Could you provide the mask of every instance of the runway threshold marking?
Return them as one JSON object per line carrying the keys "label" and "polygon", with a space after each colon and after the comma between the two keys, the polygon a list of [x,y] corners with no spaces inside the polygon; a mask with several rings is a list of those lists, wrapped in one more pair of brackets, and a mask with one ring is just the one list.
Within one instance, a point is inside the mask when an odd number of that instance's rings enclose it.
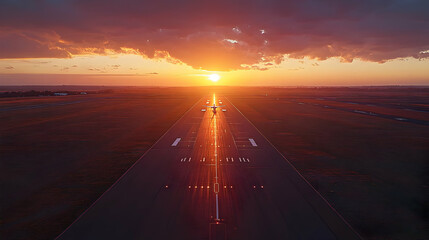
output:
{"label": "runway threshold marking", "polygon": [[256,147],[257,145],[253,138],[249,138],[249,140],[253,147]]}
{"label": "runway threshold marking", "polygon": [[172,144],[171,146],[177,146],[178,144],[181,140],[181,138],[176,138],[176,139]]}

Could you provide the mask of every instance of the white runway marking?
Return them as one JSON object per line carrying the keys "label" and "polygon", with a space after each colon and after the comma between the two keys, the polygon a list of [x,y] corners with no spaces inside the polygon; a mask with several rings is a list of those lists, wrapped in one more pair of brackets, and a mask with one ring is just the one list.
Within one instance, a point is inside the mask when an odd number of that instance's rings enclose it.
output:
{"label": "white runway marking", "polygon": [[253,147],[256,147],[257,145],[253,138],[249,138],[249,140]]}
{"label": "white runway marking", "polygon": [[358,110],[354,110],[354,112],[364,114],[369,114],[367,112]]}
{"label": "white runway marking", "polygon": [[[215,149],[214,154],[216,159],[215,164],[215,176],[214,191],[216,198],[216,221],[220,221],[219,212],[219,207],[218,194],[219,190],[218,171],[218,157],[217,150],[216,146],[218,146],[217,139],[217,125],[216,116],[214,116],[214,123],[213,121],[215,133],[214,136],[214,143]],[[217,186],[217,190],[216,188]]]}
{"label": "white runway marking", "polygon": [[172,144],[171,146],[177,146],[178,144],[181,140],[181,138],[176,138],[176,139]]}

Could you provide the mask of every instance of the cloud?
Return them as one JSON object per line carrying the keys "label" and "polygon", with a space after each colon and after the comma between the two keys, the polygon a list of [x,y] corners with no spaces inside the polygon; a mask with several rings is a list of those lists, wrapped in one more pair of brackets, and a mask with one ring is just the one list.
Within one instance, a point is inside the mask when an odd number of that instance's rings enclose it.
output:
{"label": "cloud", "polygon": [[0,58],[65,58],[69,58],[70,54],[67,50],[59,49],[54,45],[57,44],[50,39],[41,39],[40,41],[30,37],[30,33],[26,33],[29,35],[4,32],[0,31]]}
{"label": "cloud", "polygon": [[49,61],[37,61],[31,60],[21,59],[23,60],[18,60],[21,62],[35,64],[47,64],[51,62]]}
{"label": "cloud", "polygon": [[158,75],[160,73],[156,72],[151,72],[146,74],[154,75]]}
{"label": "cloud", "polygon": [[300,68],[287,69],[290,71],[298,71],[304,69],[303,67],[298,67]]}
{"label": "cloud", "polygon": [[9,70],[13,70],[16,69],[12,66],[6,66],[5,69]]}
{"label": "cloud", "polygon": [[355,59],[359,59],[381,63],[392,59],[409,57],[422,58],[429,57],[425,51],[429,49],[429,2],[424,0],[405,1],[401,0],[364,1],[358,0],[336,0],[322,1],[311,0],[293,1],[279,0],[195,1],[191,0],[143,1],[134,0],[120,1],[95,0],[45,1],[1,1],[0,6],[0,58],[67,58],[81,54],[136,53],[149,58],[164,58],[173,63],[189,65],[196,69],[217,70],[250,69],[265,69],[266,63],[280,63],[285,55],[291,58],[305,58],[323,60],[333,57],[339,57],[345,62],[351,62]]}

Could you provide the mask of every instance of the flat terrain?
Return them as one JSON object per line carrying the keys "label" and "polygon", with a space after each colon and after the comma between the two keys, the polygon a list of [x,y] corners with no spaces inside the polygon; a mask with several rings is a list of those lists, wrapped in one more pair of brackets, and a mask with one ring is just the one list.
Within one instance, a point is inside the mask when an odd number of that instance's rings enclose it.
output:
{"label": "flat terrain", "polygon": [[[0,215],[0,235],[5,239],[52,239],[62,232],[103,193],[165,133],[187,110],[208,93],[214,91],[225,97],[225,101],[235,105],[276,147],[299,171],[311,184],[365,239],[423,239],[429,234],[427,229],[429,210],[427,194],[429,147],[429,89],[420,88],[180,88],[128,89],[118,89],[111,93],[77,96],[0,99],[0,185],[2,189]],[[264,195],[256,195],[250,200],[243,198],[231,198],[239,209],[254,209],[244,205]],[[177,189],[172,180],[166,182],[171,188],[160,188],[164,197]],[[172,168],[188,155],[169,159]],[[260,181],[244,182],[266,187],[271,192],[270,186]],[[213,215],[211,204],[201,216]],[[229,122],[231,130],[239,126],[233,122]],[[179,184],[191,184],[188,178]],[[158,177],[173,177],[178,175],[163,175]],[[192,206],[184,204],[182,210]],[[180,220],[171,219],[173,225]],[[200,176],[194,180],[202,179],[208,176]],[[193,196],[204,194],[195,192]]]}
{"label": "flat terrain", "polygon": [[249,88],[239,91],[227,91],[228,98],[284,155],[300,172],[363,237],[369,239],[423,239],[428,236],[428,182],[429,138],[429,90],[414,88],[325,88],[319,89]]}
{"label": "flat terrain", "polygon": [[1,185],[0,234],[3,239],[52,239],[60,233],[115,181],[181,116],[202,96],[197,89],[156,88],[152,89],[117,90],[113,93],[78,96],[45,97],[27,98],[8,98],[0,99],[0,181]]}
{"label": "flat terrain", "polygon": [[[131,168],[58,238],[62,239],[207,239],[211,240],[220,239],[254,240],[265,239],[320,239],[345,240],[360,239],[357,235],[311,186],[230,102],[216,94],[217,98],[223,99],[222,103],[227,111],[200,111],[207,100],[203,98],[193,107]],[[213,104],[214,100],[209,100],[209,104]]]}

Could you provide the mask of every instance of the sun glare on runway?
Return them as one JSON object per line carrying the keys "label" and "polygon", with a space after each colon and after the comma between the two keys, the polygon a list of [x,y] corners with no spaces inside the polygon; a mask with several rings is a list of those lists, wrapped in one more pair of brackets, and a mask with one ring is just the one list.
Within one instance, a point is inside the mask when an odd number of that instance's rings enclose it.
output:
{"label": "sun glare on runway", "polygon": [[217,82],[221,77],[217,74],[212,74],[208,76],[209,80],[214,81],[212,82]]}

